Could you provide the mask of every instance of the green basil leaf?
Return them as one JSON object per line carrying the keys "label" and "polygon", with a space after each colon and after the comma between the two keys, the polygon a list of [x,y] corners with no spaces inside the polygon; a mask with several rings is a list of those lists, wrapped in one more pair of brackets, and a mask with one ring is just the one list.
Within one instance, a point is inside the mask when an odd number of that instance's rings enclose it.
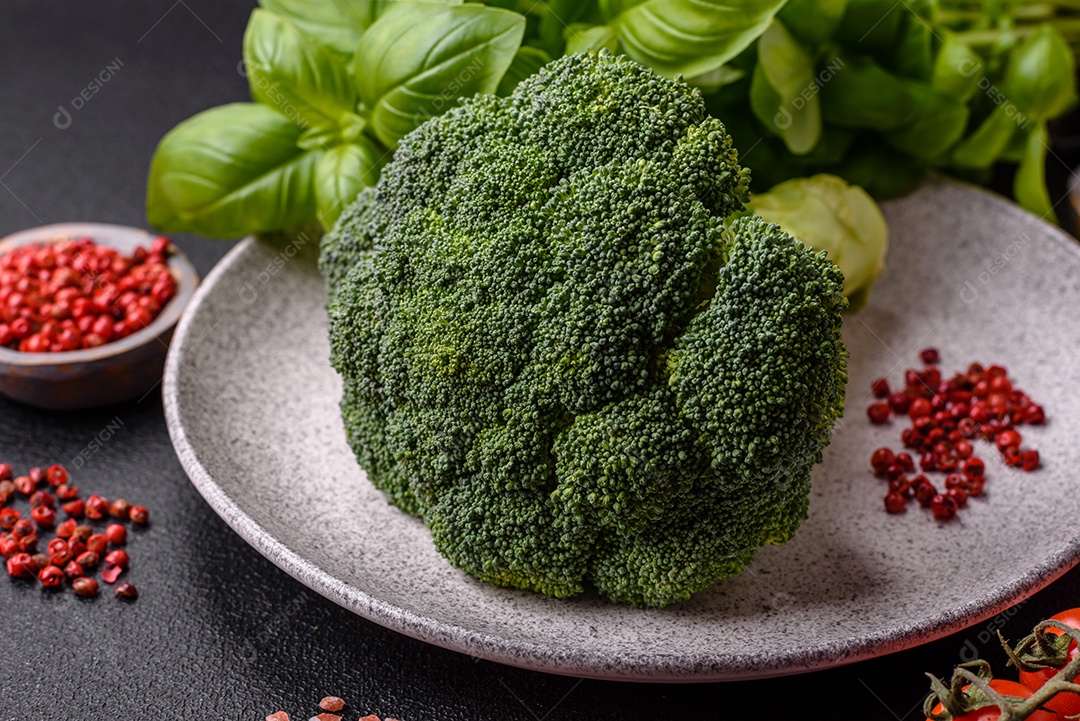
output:
{"label": "green basil leaf", "polygon": [[741,80],[746,75],[745,71],[730,65],[723,65],[705,74],[685,79],[688,83],[700,89],[703,94],[710,95],[718,92],[723,88]]}
{"label": "green basil leaf", "polygon": [[344,9],[344,5],[357,6],[365,6],[374,4],[374,0],[324,0],[315,2],[311,0],[260,0],[260,5],[286,19],[304,34],[325,44],[341,55],[352,56],[365,26]]}
{"label": "green basil leaf", "polygon": [[315,169],[315,192],[318,218],[324,229],[329,230],[344,210],[364,187],[373,186],[377,182],[382,164],[389,154],[370,139],[361,136],[356,142],[337,146],[320,154]]}
{"label": "green basil leaf", "polygon": [[901,23],[905,14],[911,12],[907,3],[893,0],[848,0],[844,15],[835,34],[835,40],[846,46],[865,52],[877,49],[887,51],[893,47],[901,28]]}
{"label": "green basil leaf", "polygon": [[600,25],[578,30],[573,27],[567,29],[566,54],[571,54],[591,50],[597,51],[604,48],[614,51],[618,50],[619,44],[618,35],[612,27],[605,25]]}
{"label": "green basil leaf", "polygon": [[509,95],[522,80],[534,74],[542,67],[553,60],[543,49],[523,45],[517,52],[509,68],[498,85],[497,94],[503,96]]}
{"label": "green basil leaf", "polygon": [[950,33],[946,33],[935,59],[930,81],[934,88],[963,102],[970,100],[977,91],[984,74],[984,63],[982,58],[969,46]]}
{"label": "green basil leaf", "polygon": [[952,164],[966,168],[985,169],[1001,158],[1024,119],[1017,117],[1015,106],[1003,103],[998,105],[973,133],[958,144],[952,152]]}
{"label": "green basil leaf", "polygon": [[616,30],[622,47],[630,57],[669,77],[679,74],[689,77],[705,74],[724,64],[751,45],[765,30],[786,0],[600,0],[600,6],[608,25]]}
{"label": "green basil leaf", "polygon": [[207,110],[175,126],[161,141],[151,161],[147,195],[147,217],[151,224],[167,232],[194,232],[208,237],[230,238],[258,232],[285,229],[309,223],[315,219],[314,168],[320,151],[306,152],[296,146],[302,128],[267,106],[250,103],[235,103]]}
{"label": "green basil leaf", "polygon": [[898,74],[910,78],[926,81],[932,77],[935,33],[928,21],[910,11],[906,11],[903,16],[900,30],[892,50],[891,69]]}
{"label": "green basil leaf", "polygon": [[758,62],[751,83],[751,104],[759,120],[782,138],[791,153],[801,155],[811,151],[820,139],[822,130],[820,101],[813,59],[780,22],[773,22],[758,41]]}
{"label": "green basil leaf", "polygon": [[539,22],[538,34],[553,57],[572,53],[567,47],[568,43],[567,29],[581,24],[590,25],[602,24],[603,20],[597,0],[548,0],[544,4],[546,12]]}
{"label": "green basil leaf", "polygon": [[847,0],[789,0],[777,16],[793,34],[803,41],[812,44],[819,44],[830,40],[836,31],[843,17],[847,4]]}
{"label": "green basil leaf", "polygon": [[937,159],[947,153],[962,137],[968,122],[969,110],[963,103],[940,95],[928,86],[915,86],[909,89],[912,93],[913,101],[919,111],[914,121],[902,129],[885,134],[884,139],[891,146],[915,157],[929,161]]}
{"label": "green basil leaf", "polygon": [[1075,100],[1075,84],[1076,66],[1074,56],[1066,40],[1052,26],[1047,24],[1025,39],[1013,50],[1006,65],[1002,88],[1004,93],[1027,117],[1036,122],[1054,118],[1063,113]]}
{"label": "green basil leaf", "polygon": [[311,40],[285,20],[269,11],[256,8],[251,17],[243,41],[243,53],[253,99],[274,109],[305,129],[306,145],[331,142],[339,136],[341,127],[355,108],[358,98],[346,65],[328,48]]}
{"label": "green basil leaf", "polygon": [[868,128],[878,130],[893,130],[901,128],[915,120],[917,110],[912,103],[907,82],[888,72],[868,58],[856,56],[842,56],[831,60],[829,64],[839,66],[840,70],[822,87],[822,106],[825,122],[843,127]]}
{"label": "green basil leaf", "polygon": [[1026,209],[1039,215],[1049,222],[1056,222],[1045,178],[1045,162],[1049,144],[1049,136],[1045,121],[1032,126],[1027,135],[1025,150],[1014,181],[1014,192],[1017,202]]}
{"label": "green basil leaf", "polygon": [[427,119],[458,105],[460,98],[482,93],[493,93],[512,62],[523,38],[526,18],[518,13],[476,4],[443,5],[402,1],[391,5],[363,36],[354,59],[354,73],[362,99],[370,110],[371,129],[382,143],[392,148],[405,135]]}

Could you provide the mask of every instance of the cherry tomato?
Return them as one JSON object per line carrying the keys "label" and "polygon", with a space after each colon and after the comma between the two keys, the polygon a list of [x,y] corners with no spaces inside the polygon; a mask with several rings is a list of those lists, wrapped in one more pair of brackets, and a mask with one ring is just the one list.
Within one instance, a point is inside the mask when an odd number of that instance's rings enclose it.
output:
{"label": "cherry tomato", "polygon": [[[1044,706],[1054,712],[1061,718],[1080,714],[1080,695],[1073,693],[1060,693]],[[1034,691],[1038,689],[1057,673],[1058,669],[1049,668],[1033,672],[1021,671],[1019,675],[1020,682]],[[1080,608],[1074,608],[1052,616],[1051,620],[1059,621],[1080,630]],[[1074,640],[1068,647],[1068,661],[1072,661],[1078,654],[1077,644]],[[1062,633],[1056,629],[1050,628],[1046,631],[1054,636]]]}
{"label": "cherry tomato", "polygon": [[[1028,687],[1016,682],[1002,679],[994,679],[989,682],[991,687],[1002,695],[1019,698],[1028,698],[1034,692]],[[974,710],[954,719],[953,721],[997,721],[1000,716],[1000,710],[995,704],[983,708]],[[1056,714],[1040,710],[1027,717],[1029,721],[1058,721]],[[933,714],[942,713],[943,707],[939,702],[933,709]],[[928,717],[925,721],[932,721]]]}

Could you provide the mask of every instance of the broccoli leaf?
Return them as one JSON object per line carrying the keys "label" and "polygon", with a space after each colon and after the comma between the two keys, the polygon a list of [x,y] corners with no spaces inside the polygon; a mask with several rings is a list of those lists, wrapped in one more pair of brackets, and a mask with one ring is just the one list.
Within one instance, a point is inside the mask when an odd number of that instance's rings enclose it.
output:
{"label": "broccoli leaf", "polygon": [[599,0],[607,24],[616,29],[622,46],[630,57],[664,75],[673,76],[680,74],[690,77],[704,74],[726,63],[753,43],[766,29],[786,0]]}

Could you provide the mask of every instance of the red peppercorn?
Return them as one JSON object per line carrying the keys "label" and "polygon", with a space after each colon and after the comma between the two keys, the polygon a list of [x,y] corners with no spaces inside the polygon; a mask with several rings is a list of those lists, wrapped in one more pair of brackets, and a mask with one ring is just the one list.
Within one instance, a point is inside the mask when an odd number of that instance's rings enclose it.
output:
{"label": "red peppercorn", "polygon": [[32,558],[29,553],[17,553],[8,558],[6,562],[6,569],[9,575],[13,578],[33,578],[35,574]]}
{"label": "red peppercorn", "polygon": [[919,355],[922,361],[927,364],[937,364],[940,360],[940,352],[935,348],[930,347],[922,350]]}
{"label": "red peppercorn", "polygon": [[901,477],[904,473],[904,469],[898,464],[895,462],[885,469],[885,476],[886,480],[891,481]]}
{"label": "red peppercorn", "polygon": [[945,485],[946,489],[949,489],[957,487],[967,487],[968,483],[966,478],[962,474],[953,472],[947,475],[945,481]]}
{"label": "red peppercorn", "polygon": [[958,508],[963,508],[966,506],[968,498],[968,493],[965,487],[961,486],[957,486],[949,489],[946,492],[946,496],[954,501]]}
{"label": "red peppercorn", "polygon": [[105,534],[110,544],[117,546],[126,544],[127,531],[125,527],[119,524],[109,524],[105,530]]}
{"label": "red peppercorn", "polygon": [[41,553],[33,553],[31,557],[35,573],[38,572],[49,564],[49,558],[47,554]]}
{"label": "red peppercorn", "polygon": [[47,565],[39,571],[38,578],[43,587],[50,589],[60,587],[64,579],[64,574],[61,568],[54,565]]}
{"label": "red peppercorn", "polygon": [[883,447],[875,450],[871,456],[870,463],[875,472],[880,475],[884,473],[886,468],[894,463],[895,459],[894,453],[888,448]]}
{"label": "red peppercorn", "polygon": [[1000,450],[1004,451],[1010,447],[1019,447],[1022,441],[1020,434],[1014,430],[1004,430],[997,435],[995,443]]}
{"label": "red peppercorn", "polygon": [[913,472],[915,469],[915,464],[910,454],[906,453],[901,453],[896,455],[896,464],[900,466],[905,472]]}
{"label": "red peppercorn", "polygon": [[72,538],[81,541],[85,543],[93,534],[93,529],[87,525],[80,525],[75,528]]}
{"label": "red peppercorn", "polygon": [[948,520],[956,517],[957,507],[957,502],[950,496],[938,494],[932,498],[930,505],[934,517],[940,520]]}
{"label": "red peppercorn", "polygon": [[985,481],[985,477],[977,477],[973,478],[969,478],[967,491],[970,496],[980,496],[984,493]]}
{"label": "red peppercorn", "polygon": [[38,490],[31,495],[29,500],[31,507],[42,506],[46,506],[50,508],[55,508],[56,499],[51,493],[42,490]]}
{"label": "red peppercorn", "polygon": [[11,531],[15,525],[20,520],[21,515],[18,510],[10,508],[0,509],[0,529],[7,531]]}
{"label": "red peppercorn", "polygon": [[42,528],[50,528],[54,526],[56,521],[56,515],[55,510],[47,506],[36,506],[31,509],[31,517],[38,526]]}
{"label": "red peppercorn", "polygon": [[93,534],[87,539],[86,543],[87,549],[99,554],[103,554],[107,551],[108,545],[108,540],[106,536],[102,534]]}
{"label": "red peppercorn", "polygon": [[70,560],[63,568],[64,575],[69,579],[74,579],[85,575],[84,569],[74,560]]}
{"label": "red peppercorn", "polygon": [[18,519],[10,531],[15,538],[21,538],[33,534],[34,530],[33,524],[30,519]]}
{"label": "red peppercorn", "polygon": [[110,513],[110,505],[107,499],[97,494],[93,494],[85,501],[85,511],[86,517],[92,520],[99,520]]}
{"label": "red peppercorn", "polygon": [[1022,466],[1023,459],[1022,454],[1019,448],[1015,446],[1008,446],[1003,452],[1004,462],[1008,465],[1014,467]]}
{"label": "red peppercorn", "polygon": [[105,557],[105,566],[116,567],[123,569],[127,569],[130,564],[130,559],[126,551],[120,549],[109,552]]}
{"label": "red peppercorn", "polygon": [[149,519],[149,513],[146,507],[139,505],[132,505],[129,515],[130,520],[137,525],[144,526],[148,525]]}
{"label": "red peppercorn", "polygon": [[911,397],[902,391],[898,391],[888,395],[888,403],[894,412],[898,414],[904,414],[908,412],[909,406],[911,401]]}
{"label": "red peppercorn", "polygon": [[129,502],[122,498],[113,501],[110,508],[111,514],[116,518],[127,520],[132,506]]}
{"label": "red peppercorn", "polygon": [[39,467],[33,467],[28,470],[28,476],[34,484],[36,486],[42,484],[45,480],[45,471]]}
{"label": "red peppercorn", "polygon": [[69,476],[67,469],[63,466],[58,464],[54,464],[48,468],[45,474],[47,483],[51,486],[56,487],[67,483]]}
{"label": "red peppercorn", "polygon": [[76,499],[63,503],[61,507],[63,512],[72,519],[81,519],[85,514],[85,502],[80,499]]}
{"label": "red peppercorn", "polygon": [[966,459],[972,456],[973,450],[973,446],[968,442],[962,440],[955,443],[954,448],[954,452],[957,457],[961,459]]}
{"label": "red peppercorn", "polygon": [[84,571],[89,571],[95,569],[100,563],[100,558],[99,554],[88,550],[78,555],[75,559],[76,563],[84,569]]}
{"label": "red peppercorn", "polygon": [[1042,406],[1033,404],[1026,407],[1022,414],[1023,422],[1032,425],[1039,425],[1045,423],[1045,412]]}
{"label": "red peppercorn", "polygon": [[99,586],[96,580],[85,576],[73,579],[71,583],[74,591],[77,596],[84,597],[93,597],[98,595],[99,591]]}
{"label": "red peppercorn", "polygon": [[115,592],[116,596],[122,600],[133,601],[137,599],[140,594],[134,585],[130,583],[122,583],[116,587]]}
{"label": "red peppercorn", "polygon": [[10,464],[4,463],[0,463],[0,480],[9,480],[13,478],[13,468]]}
{"label": "red peppercorn", "polygon": [[964,461],[962,470],[963,474],[970,479],[973,478],[983,477],[985,474],[985,463],[979,457],[973,456]]}
{"label": "red peppercorn", "polygon": [[924,507],[929,507],[932,500],[937,494],[937,491],[931,482],[927,480],[916,486],[915,491],[916,500]]}
{"label": "red peppercorn", "polygon": [[886,378],[879,378],[873,382],[871,386],[871,390],[874,397],[881,399],[888,397],[890,394],[889,384]]}
{"label": "red peppercorn", "polygon": [[68,484],[61,484],[56,489],[56,497],[62,501],[66,501],[76,499],[80,493],[78,487]]}
{"label": "red peppercorn", "polygon": [[888,403],[874,403],[867,410],[868,418],[872,424],[880,425],[888,422],[892,414],[892,410]]}
{"label": "red peppercorn", "polygon": [[933,409],[929,400],[922,398],[917,398],[911,401],[908,411],[909,417],[913,419],[918,418],[929,417]]}
{"label": "red peppercorn", "polygon": [[32,553],[36,551],[38,546],[39,540],[38,536],[32,533],[31,534],[23,536],[18,539],[20,548],[23,552]]}
{"label": "red peppercorn", "polygon": [[886,495],[884,500],[886,509],[888,513],[896,514],[903,512],[906,508],[906,500],[902,494],[897,492],[891,492]]}
{"label": "red peppercorn", "polygon": [[1034,450],[1027,450],[1022,452],[1022,470],[1027,471],[1032,471],[1037,469],[1040,465],[1040,457],[1038,451]]}
{"label": "red peppercorn", "polygon": [[6,503],[17,491],[14,485],[14,483],[9,480],[0,481],[0,505]]}
{"label": "red peppercorn", "polygon": [[60,566],[64,565],[70,558],[70,550],[68,542],[61,538],[53,538],[47,545],[46,549],[51,563]]}
{"label": "red peppercorn", "polygon": [[32,479],[28,476],[20,476],[15,478],[13,482],[17,490],[24,496],[30,496],[35,490],[36,486]]}
{"label": "red peppercorn", "polygon": [[0,538],[0,556],[6,559],[21,551],[20,550],[18,540],[12,537],[6,535],[2,538]]}

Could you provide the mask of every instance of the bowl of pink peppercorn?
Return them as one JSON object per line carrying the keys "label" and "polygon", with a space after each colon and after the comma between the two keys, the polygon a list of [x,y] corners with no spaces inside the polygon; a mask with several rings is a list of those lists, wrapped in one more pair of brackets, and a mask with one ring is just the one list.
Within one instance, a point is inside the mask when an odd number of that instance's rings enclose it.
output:
{"label": "bowl of pink peppercorn", "polygon": [[94,223],[65,223],[32,228],[0,238],[0,394],[23,403],[53,410],[85,408],[141,399],[160,383],[165,357],[175,326],[198,284],[197,272],[185,256],[166,238],[132,227]]}

